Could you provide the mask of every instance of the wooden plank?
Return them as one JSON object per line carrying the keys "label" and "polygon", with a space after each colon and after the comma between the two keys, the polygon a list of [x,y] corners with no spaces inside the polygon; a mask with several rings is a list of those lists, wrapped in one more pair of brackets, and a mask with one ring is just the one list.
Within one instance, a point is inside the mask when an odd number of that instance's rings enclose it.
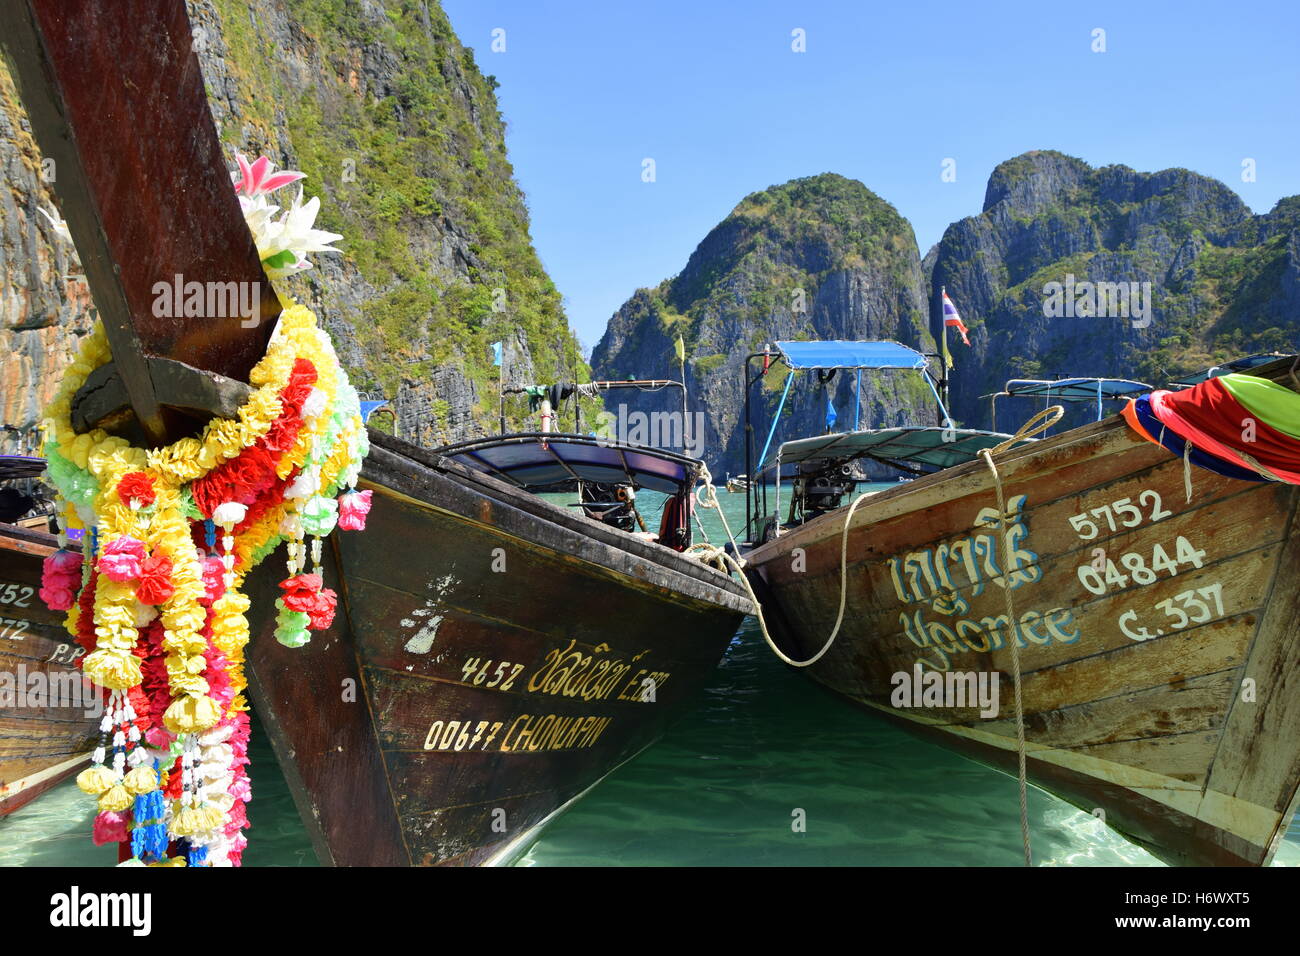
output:
{"label": "wooden plank", "polygon": [[[203,425],[214,416],[233,420],[252,393],[252,386],[180,362],[155,356],[145,360],[158,404],[191,414]],[[71,414],[73,429],[81,434],[99,426],[109,430],[126,415],[131,415],[131,395],[117,365],[111,362],[91,372],[73,400]]]}
{"label": "wooden plank", "polygon": [[1219,741],[1219,733],[1213,730],[1202,732],[1187,732],[1176,734],[1086,745],[1079,748],[1086,754],[1124,765],[1139,764],[1153,771],[1176,779],[1199,784],[1206,778],[1206,769],[1211,762]]}
{"label": "wooden plank", "polygon": [[[1300,645],[1300,531],[1294,506],[1287,519],[1288,539],[1271,584],[1269,600],[1232,700],[1232,707],[1209,778],[1211,787],[1278,810],[1287,822],[1295,814],[1300,798]],[[1269,839],[1270,852],[1274,852],[1286,829],[1283,825]],[[1254,685],[1248,694],[1242,682],[1248,678]]]}
{"label": "wooden plank", "polygon": [[[175,0],[18,0],[0,7],[0,29],[39,149],[56,164],[56,190],[133,405],[151,441],[161,441],[169,426],[156,398],[145,355],[165,356],[242,381],[264,352],[279,307],[235,197],[210,112],[185,5]],[[154,308],[164,301],[155,287],[173,289],[179,283],[203,282],[205,291],[243,290],[257,308],[254,316],[223,295],[203,296],[197,315],[182,308]]]}
{"label": "wooden plank", "polygon": [[87,683],[73,663],[84,653],[62,627],[63,614],[50,611],[37,595],[43,557],[50,552],[55,539],[45,534],[0,524],[0,817],[28,803],[78,769],[61,766],[88,753],[93,745],[102,708],[98,691]]}

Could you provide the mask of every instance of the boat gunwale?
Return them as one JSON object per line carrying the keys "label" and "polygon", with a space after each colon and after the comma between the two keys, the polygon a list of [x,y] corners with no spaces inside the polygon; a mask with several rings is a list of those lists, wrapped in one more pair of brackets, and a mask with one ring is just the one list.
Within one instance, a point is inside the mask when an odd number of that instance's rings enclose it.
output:
{"label": "boat gunwale", "polygon": [[[698,560],[660,544],[649,542],[563,508],[519,487],[441,456],[436,452],[372,430],[370,434],[372,445],[381,451],[381,455],[368,458],[366,467],[373,472],[387,466],[397,471],[408,470],[400,467],[403,459],[423,470],[427,470],[534,518],[546,521],[568,532],[584,536],[596,542],[686,576],[700,583],[739,599],[743,605],[715,598],[713,603],[749,614],[750,604],[744,587],[731,576]],[[405,494],[377,476],[367,476],[363,467],[363,476],[399,494]],[[382,463],[383,453],[392,456],[396,461]],[[436,501],[422,501],[425,505],[437,507]]]}
{"label": "boat gunwale", "polygon": [[[1113,414],[1099,421],[1088,423],[1047,438],[1015,446],[996,458],[1003,480],[1008,483],[1020,477],[1009,472],[1024,465],[1026,459],[1036,456],[1048,456],[1079,443],[1098,442],[1097,455],[1118,454],[1149,443],[1135,435],[1121,414]],[[915,478],[909,482],[895,484],[876,493],[855,512],[853,529],[882,520],[887,520],[920,510],[929,505],[918,504],[904,507],[885,516],[873,516],[873,511],[911,495],[922,496],[944,482],[963,479],[989,470],[982,460],[975,460]],[[773,539],[750,548],[745,555],[748,562],[757,565],[765,563],[790,546],[820,539],[820,529],[832,518],[838,519],[849,507],[845,505],[788,530]],[[1291,355],[1251,370],[1251,374],[1279,382],[1288,374],[1294,376],[1300,355]],[[1077,466],[1076,462],[1043,467],[1037,475]],[[1118,433],[1130,433],[1134,445],[1127,445],[1112,441]],[[1296,383],[1291,390],[1300,392],[1300,383]]]}

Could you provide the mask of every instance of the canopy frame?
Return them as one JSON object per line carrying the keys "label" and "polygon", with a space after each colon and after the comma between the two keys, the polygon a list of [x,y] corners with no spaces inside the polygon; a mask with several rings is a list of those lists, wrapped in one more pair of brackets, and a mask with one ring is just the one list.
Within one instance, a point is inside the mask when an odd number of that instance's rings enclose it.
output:
{"label": "canopy frame", "polygon": [[[1149,392],[1152,387],[1148,384],[1131,380],[1097,377],[1072,377],[1052,380],[1042,379],[1012,379],[1007,381],[1002,390],[989,396],[991,400],[991,429],[997,430],[996,415],[997,399],[1001,397],[1016,398],[1029,398],[1044,397],[1045,407],[1055,401],[1071,404],[1096,402],[1097,422],[1104,418],[1104,401],[1123,401],[1140,393]],[[1124,386],[1107,392],[1107,385]]]}
{"label": "canopy frame", "polygon": [[[930,371],[929,358],[942,359],[942,353],[925,353],[891,340],[825,340],[821,341],[779,341],[745,357],[744,397],[745,474],[751,476],[746,494],[746,536],[753,540],[755,516],[767,513],[767,488],[762,476],[769,468],[756,469],[757,462],[764,462],[771,448],[796,372],[816,371],[820,385],[827,385],[837,371],[855,371],[854,432],[859,431],[862,370],[918,372],[929,388],[936,404],[939,425],[951,429],[953,424],[943,396],[947,390],[947,373],[943,368],[937,381]],[[788,371],[784,387],[757,461],[754,456],[751,391],[777,363],[784,364]],[[780,512],[780,445],[776,454],[776,512]],[[757,359],[763,359],[763,366],[756,375],[751,375],[751,365]]]}

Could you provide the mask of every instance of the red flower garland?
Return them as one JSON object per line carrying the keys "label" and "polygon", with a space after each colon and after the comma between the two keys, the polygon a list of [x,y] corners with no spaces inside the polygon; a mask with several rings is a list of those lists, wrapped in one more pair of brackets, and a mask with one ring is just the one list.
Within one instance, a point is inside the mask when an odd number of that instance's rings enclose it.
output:
{"label": "red flower garland", "polygon": [[[195,504],[203,515],[210,518],[218,505],[227,502],[236,502],[252,507],[260,503],[262,513],[282,500],[283,482],[276,474],[276,466],[284,453],[293,447],[303,426],[302,408],[317,378],[316,368],[309,360],[298,358],[295,362],[287,385],[280,391],[281,413],[272,423],[267,433],[251,446],[192,483],[191,487]],[[251,516],[246,516],[239,528],[248,527]],[[273,488],[278,494],[272,498]]]}
{"label": "red flower garland", "polygon": [[117,493],[120,500],[124,503],[129,505],[132,499],[137,499],[142,505],[147,506],[153,504],[156,498],[156,494],[152,478],[143,472],[132,472],[123,476],[117,486]]}
{"label": "red flower garland", "polygon": [[141,562],[141,571],[135,597],[144,604],[157,606],[162,604],[171,598],[175,590],[171,580],[173,569],[172,563],[166,556],[159,554],[147,558]]}

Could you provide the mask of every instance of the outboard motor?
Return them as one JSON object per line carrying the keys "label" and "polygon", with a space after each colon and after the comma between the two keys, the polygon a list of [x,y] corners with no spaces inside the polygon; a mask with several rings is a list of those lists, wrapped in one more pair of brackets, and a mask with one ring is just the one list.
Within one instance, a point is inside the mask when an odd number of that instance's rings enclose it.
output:
{"label": "outboard motor", "polygon": [[795,491],[802,499],[805,520],[841,507],[843,497],[854,489],[856,478],[852,464],[845,463],[816,469],[800,476],[797,482]]}

